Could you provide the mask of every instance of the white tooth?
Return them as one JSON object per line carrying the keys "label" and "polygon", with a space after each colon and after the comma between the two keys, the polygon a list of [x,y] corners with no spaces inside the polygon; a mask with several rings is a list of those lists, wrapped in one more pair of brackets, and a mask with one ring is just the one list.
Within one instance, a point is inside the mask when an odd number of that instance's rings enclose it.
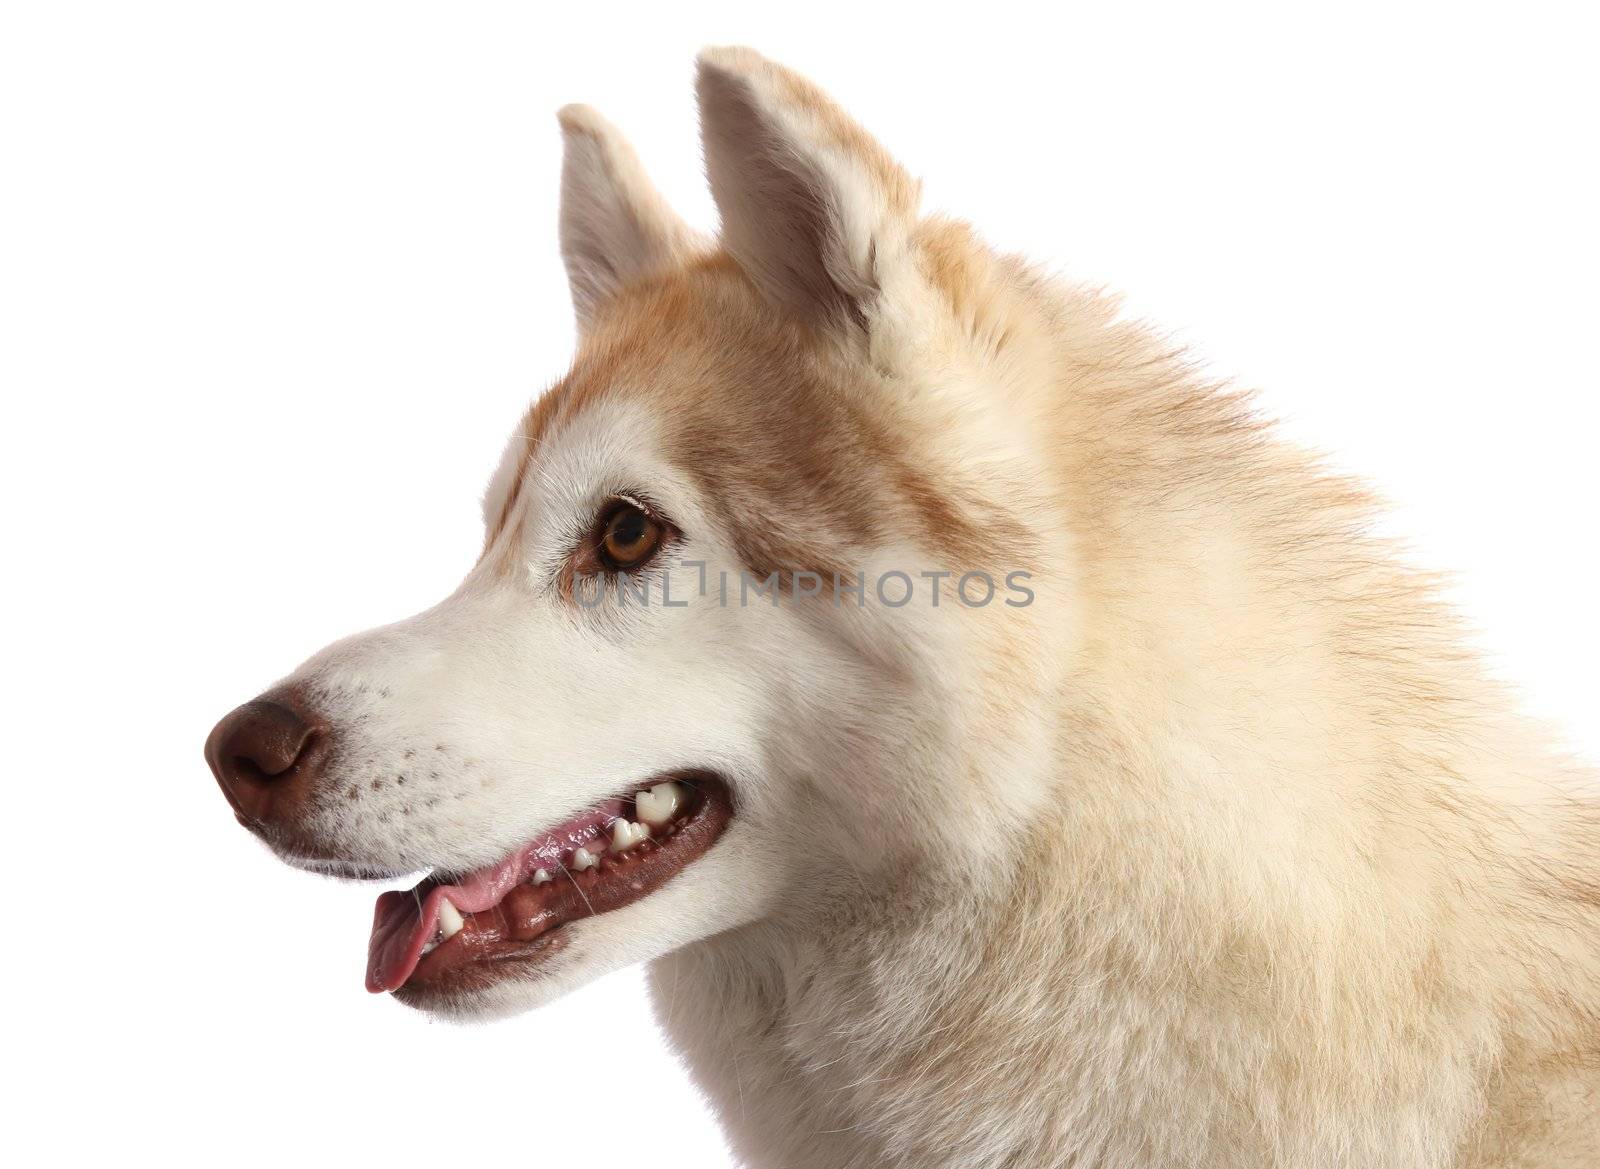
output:
{"label": "white tooth", "polygon": [[572,867],[578,871],[585,871],[599,864],[599,859],[586,848],[580,847],[573,852]]}
{"label": "white tooth", "polygon": [[613,822],[612,851],[620,853],[649,838],[649,829],[644,823],[632,823],[622,818]]}
{"label": "white tooth", "polygon": [[637,815],[644,824],[661,825],[667,823],[683,803],[686,795],[685,789],[679,783],[668,781],[654,786],[649,792],[638,792],[635,798]]}
{"label": "white tooth", "polygon": [[536,885],[546,883],[552,880],[551,876],[547,870],[540,868],[534,872],[532,883]]}
{"label": "white tooth", "polygon": [[438,926],[443,939],[448,940],[463,928],[464,920],[458,909],[446,898],[441,898],[439,905]]}

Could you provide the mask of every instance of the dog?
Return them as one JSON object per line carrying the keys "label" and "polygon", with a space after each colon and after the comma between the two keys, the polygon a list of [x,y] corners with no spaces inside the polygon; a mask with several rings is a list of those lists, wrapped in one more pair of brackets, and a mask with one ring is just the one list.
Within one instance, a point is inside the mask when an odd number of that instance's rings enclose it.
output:
{"label": "dog", "polygon": [[1592,1169],[1600,1163],[1600,806],[1593,779],[1482,670],[1431,585],[1370,532],[1370,496],[1277,438],[1244,396],[1212,385],[1103,295],[1064,286],[952,220],[921,214],[917,182],[878,143],[808,81],[744,48],[702,54],[696,86],[719,237],[704,238],[670,211],[617,131],[588,107],[566,107],[560,233],[580,335],[573,366],[517,426],[485,495],[483,552],[455,593],[420,616],[334,644],[216,725],[206,755],[238,818],[292,865],[358,879],[432,870],[416,888],[379,897],[366,985],[439,1016],[483,1020],[537,1007],[612,969],[648,961],[654,1009],[749,1165],[786,1169],[1260,1166]]}

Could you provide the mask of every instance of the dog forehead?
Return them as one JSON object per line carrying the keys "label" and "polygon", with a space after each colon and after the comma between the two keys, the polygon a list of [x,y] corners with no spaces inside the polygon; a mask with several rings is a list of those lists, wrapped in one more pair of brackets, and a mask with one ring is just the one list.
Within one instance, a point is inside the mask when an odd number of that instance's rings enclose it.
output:
{"label": "dog forehead", "polygon": [[572,527],[590,510],[600,506],[607,494],[649,489],[669,480],[682,501],[683,477],[673,473],[660,456],[659,425],[647,407],[648,397],[617,395],[594,399],[555,426],[536,432],[514,432],[485,497],[486,538],[483,557],[510,571],[519,560],[554,555],[572,535]]}
{"label": "dog forehead", "polygon": [[601,485],[612,490],[637,485],[624,481],[661,465],[661,429],[648,396],[619,393],[594,400],[567,420],[565,424],[529,450],[528,489],[547,503],[579,502]]}
{"label": "dog forehead", "polygon": [[[651,488],[650,477],[667,471],[690,487],[697,505],[731,534],[745,566],[764,573],[777,566],[822,567],[846,550],[870,547],[908,526],[955,564],[974,561],[984,534],[953,500],[895,412],[881,398],[882,387],[764,305],[735,269],[710,261],[627,290],[596,322],[566,377],[532,405],[520,430],[522,448],[508,453],[506,493],[488,533],[486,552],[504,529],[517,542],[530,494],[552,505],[600,489]],[[645,481],[598,483],[605,476],[632,472]]]}
{"label": "dog forehead", "polygon": [[[490,540],[504,527],[525,487],[558,489],[564,482],[635,455],[668,461],[697,458],[706,433],[724,427],[748,439],[762,412],[759,397],[773,380],[782,330],[758,304],[747,284],[724,268],[712,264],[669,275],[620,295],[584,340],[568,374],[532,404],[516,430],[484,499]],[[536,473],[544,482],[530,483]]]}

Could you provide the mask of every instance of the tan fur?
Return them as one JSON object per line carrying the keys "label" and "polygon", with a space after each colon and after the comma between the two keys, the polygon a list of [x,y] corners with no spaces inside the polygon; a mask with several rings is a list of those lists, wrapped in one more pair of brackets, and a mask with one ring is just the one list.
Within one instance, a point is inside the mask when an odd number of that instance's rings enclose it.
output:
{"label": "tan fur", "polygon": [[600,306],[621,288],[657,272],[668,270],[703,247],[694,234],[675,214],[649,182],[634,151],[596,111],[581,105],[568,105],[557,114],[565,141],[560,239],[563,258],[571,279],[574,303],[580,326],[587,327]]}
{"label": "tan fur", "polygon": [[[1479,666],[1432,586],[1372,534],[1368,493],[1278,439],[1243,396],[1205,381],[1106,298],[1058,285],[953,221],[922,216],[910,175],[814,87],[745,49],[704,55],[697,89],[721,241],[702,241],[669,211],[614,128],[580,106],[566,110],[562,234],[582,338],[571,370],[524,418],[489,488],[483,558],[455,593],[421,615],[330,645],[286,681],[328,727],[338,751],[307,797],[305,834],[331,871],[477,870],[507,859],[566,815],[691,767],[725,777],[734,812],[715,844],[636,901],[560,924],[559,945],[462,980],[399,987],[403,1002],[463,1018],[536,1007],[606,971],[648,960],[658,1014],[714,1103],[741,1158],[760,1169],[1591,1169],[1600,1164],[1600,790]],[[1031,604],[958,605],[948,576],[942,606],[792,597],[781,604],[664,603],[691,560],[722,570],[860,584],[883,572],[1025,574]],[[660,503],[663,551],[634,570],[663,604],[575,604],[602,562],[583,548],[618,497]]]}
{"label": "tan fur", "polygon": [[[1600,822],[1592,784],[1479,668],[1431,587],[1370,534],[1368,495],[1277,440],[1242,397],[1200,382],[1181,360],[1098,296],[1057,286],[947,220],[914,221],[897,240],[905,270],[852,282],[817,236],[834,212],[815,202],[781,247],[818,250],[787,266],[765,257],[758,222],[739,223],[732,249],[631,284],[599,317],[571,374],[529,419],[533,436],[606,396],[628,396],[668,419],[666,449],[700,483],[749,567],[849,568],[891,540],[916,546],[941,566],[1039,569],[1043,607],[1006,623],[963,616],[981,670],[946,692],[943,771],[912,774],[873,802],[916,800],[919,785],[952,785],[975,805],[996,791],[985,860],[893,844],[857,877],[811,880],[772,918],[685,948],[655,966],[657,1005],[751,1164],[767,1166],[1532,1166],[1572,1169],[1600,1164]],[[703,66],[702,101],[768,79],[791,118],[822,126],[825,143],[881,177],[886,156],[808,86],[750,55],[720,53]],[[886,775],[816,774],[813,812],[824,820]],[[909,194],[891,174],[884,218],[905,215]],[[918,285],[925,299],[890,306],[892,281]],[[808,295],[822,314],[792,311]]]}

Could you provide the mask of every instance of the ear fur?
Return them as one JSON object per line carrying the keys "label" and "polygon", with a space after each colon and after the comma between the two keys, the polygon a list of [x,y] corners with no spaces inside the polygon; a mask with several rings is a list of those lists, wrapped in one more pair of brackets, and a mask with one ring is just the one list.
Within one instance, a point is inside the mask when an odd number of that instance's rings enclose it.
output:
{"label": "ear fur", "polygon": [[909,235],[917,220],[919,185],[873,139],[809,81],[745,48],[712,48],[700,54],[697,85],[708,180],[722,219],[722,243],[762,293],[790,312],[813,323],[867,325],[884,284],[886,266],[905,262]]}
{"label": "ear fur", "polygon": [[673,212],[648,178],[631,146],[610,123],[590,107],[570,104],[557,113],[565,139],[560,212],[560,247],[567,270],[580,333],[588,332],[605,303],[628,284],[680,264],[702,247],[697,235]]}

